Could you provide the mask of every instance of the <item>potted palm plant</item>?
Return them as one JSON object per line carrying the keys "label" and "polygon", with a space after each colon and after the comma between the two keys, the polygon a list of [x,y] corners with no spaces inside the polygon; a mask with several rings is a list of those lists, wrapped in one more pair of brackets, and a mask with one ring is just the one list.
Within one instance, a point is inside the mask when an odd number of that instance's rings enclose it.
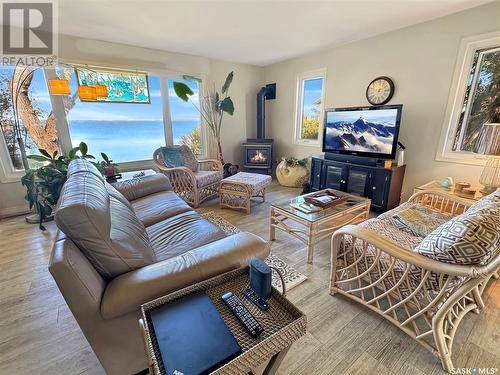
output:
{"label": "potted palm plant", "polygon": [[198,106],[193,100],[190,100],[194,93],[190,87],[185,82],[174,82],[173,87],[176,94],[180,99],[186,102],[190,101],[198,111],[213,135],[217,144],[217,159],[224,165],[221,143],[221,127],[224,114],[233,115],[234,111],[234,105],[229,93],[229,89],[235,75],[231,71],[227,76],[221,88],[220,92],[216,89],[214,84],[213,87],[202,83],[201,79],[191,76],[183,75],[183,79],[202,85],[201,91],[202,96]]}

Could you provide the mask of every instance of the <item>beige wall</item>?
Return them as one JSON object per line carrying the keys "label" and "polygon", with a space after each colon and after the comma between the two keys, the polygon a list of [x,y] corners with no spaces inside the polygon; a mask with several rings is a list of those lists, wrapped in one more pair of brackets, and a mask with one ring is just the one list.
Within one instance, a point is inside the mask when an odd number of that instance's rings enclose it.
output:
{"label": "beige wall", "polygon": [[[234,70],[234,78],[230,93],[235,105],[235,112],[233,116],[226,116],[223,124],[222,137],[223,154],[226,162],[241,163],[242,159],[242,153],[239,146],[247,137],[247,130],[255,128],[256,117],[255,97],[260,87],[262,68],[248,65],[208,59],[201,57],[178,54],[111,43],[70,37],[66,36],[60,36],[59,56],[67,61],[91,64],[101,64],[105,66],[129,67],[151,71],[196,74],[204,75],[208,82],[213,82],[221,86],[229,72]],[[25,190],[19,182],[0,184],[0,217],[22,213],[27,210],[27,204],[24,199]]]}
{"label": "beige wall", "polygon": [[297,146],[293,142],[295,111],[296,80],[299,73],[327,67],[325,106],[330,107],[368,105],[365,95],[366,86],[374,78],[381,75],[392,77],[396,87],[395,94],[389,104],[404,104],[400,138],[401,142],[407,146],[406,157],[407,166],[404,187],[404,197],[408,197],[414,187],[429,180],[451,176],[455,179],[477,182],[481,167],[435,161],[435,157],[460,41],[463,37],[500,30],[500,1],[467,11],[357,42],[266,67],[264,77],[266,82],[277,82],[277,100],[268,102],[267,115],[271,135],[277,143],[277,158],[286,155],[305,157],[321,153],[318,147]]}

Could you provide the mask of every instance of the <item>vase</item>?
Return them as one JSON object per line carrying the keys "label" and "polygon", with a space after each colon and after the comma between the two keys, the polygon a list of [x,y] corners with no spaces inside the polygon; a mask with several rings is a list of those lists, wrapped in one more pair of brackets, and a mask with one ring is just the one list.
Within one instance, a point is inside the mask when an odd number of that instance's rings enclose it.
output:
{"label": "vase", "polygon": [[291,187],[302,187],[302,185],[308,181],[309,175],[309,171],[307,167],[298,165],[290,166],[292,165],[287,165],[285,161],[281,161],[278,165],[276,169],[276,174],[278,181],[282,186]]}

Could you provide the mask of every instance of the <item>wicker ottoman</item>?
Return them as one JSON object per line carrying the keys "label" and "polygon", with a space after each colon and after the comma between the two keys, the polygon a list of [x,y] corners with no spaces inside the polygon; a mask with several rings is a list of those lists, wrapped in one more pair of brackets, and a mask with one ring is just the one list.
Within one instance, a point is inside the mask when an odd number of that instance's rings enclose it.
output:
{"label": "wicker ottoman", "polygon": [[261,196],[265,202],[265,190],[272,180],[271,176],[253,173],[244,172],[240,172],[235,175],[229,177],[222,180],[220,184],[219,194],[220,196],[220,207],[239,208],[245,209],[247,213],[250,213],[250,200],[252,197]]}

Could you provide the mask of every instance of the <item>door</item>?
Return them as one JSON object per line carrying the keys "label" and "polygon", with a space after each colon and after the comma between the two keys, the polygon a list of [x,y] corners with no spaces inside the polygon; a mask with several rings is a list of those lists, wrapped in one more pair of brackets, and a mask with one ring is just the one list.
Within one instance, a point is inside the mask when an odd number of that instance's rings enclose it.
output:
{"label": "door", "polygon": [[346,187],[347,171],[347,165],[330,161],[325,161],[324,164],[325,188],[329,188],[342,191],[345,191]]}
{"label": "door", "polygon": [[371,169],[365,168],[359,168],[350,166],[349,168],[347,182],[347,193],[364,197],[370,196],[370,185],[372,173]]}
{"label": "door", "polygon": [[371,204],[374,209],[384,210],[387,204],[386,200],[389,187],[390,183],[390,171],[381,169],[374,171],[372,180],[371,184],[371,193],[369,197],[371,198]]}
{"label": "door", "polygon": [[321,160],[318,160],[313,158],[312,160],[311,173],[311,187],[313,191],[317,191],[321,189],[321,180],[322,164]]}

